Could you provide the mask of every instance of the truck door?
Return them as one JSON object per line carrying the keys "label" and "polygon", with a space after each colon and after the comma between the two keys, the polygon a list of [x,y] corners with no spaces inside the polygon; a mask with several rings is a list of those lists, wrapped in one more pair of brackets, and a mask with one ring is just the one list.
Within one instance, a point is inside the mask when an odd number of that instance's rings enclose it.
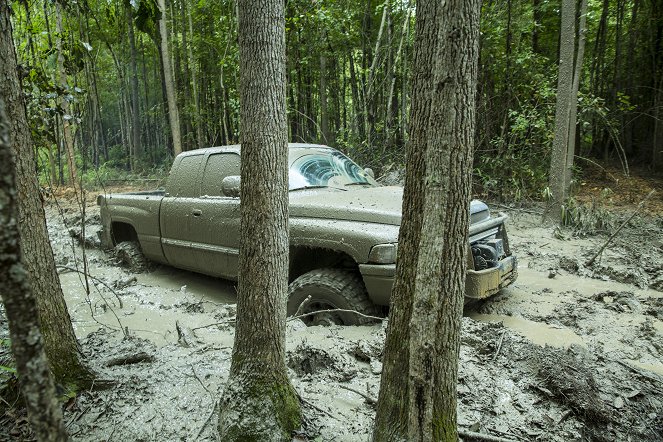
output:
{"label": "truck door", "polygon": [[193,237],[192,247],[195,251],[199,270],[204,273],[229,279],[236,279],[238,270],[239,238],[239,225],[240,221],[239,198],[223,196],[221,185],[224,177],[240,175],[240,155],[236,152],[220,152],[210,154],[206,159],[202,177],[200,197],[193,202],[198,214],[194,221]]}
{"label": "truck door", "polygon": [[203,153],[180,156],[175,160],[180,162],[174,166],[167,183],[166,194],[161,203],[160,218],[161,238],[164,254],[170,265],[180,268],[197,271],[197,265],[196,256],[192,247],[192,235],[194,230],[197,213],[192,203],[200,193],[200,171],[204,157]]}

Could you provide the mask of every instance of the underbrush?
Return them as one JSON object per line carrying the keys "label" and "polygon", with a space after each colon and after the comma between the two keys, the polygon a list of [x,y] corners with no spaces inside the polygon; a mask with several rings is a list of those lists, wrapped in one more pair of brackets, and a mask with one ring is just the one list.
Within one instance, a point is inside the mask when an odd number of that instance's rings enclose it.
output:
{"label": "underbrush", "polygon": [[601,233],[605,233],[613,231],[617,225],[618,220],[616,215],[605,207],[601,201],[593,200],[588,204],[580,202],[573,198],[569,198],[566,203],[562,208],[562,224],[573,229],[577,234],[584,235],[593,235]]}

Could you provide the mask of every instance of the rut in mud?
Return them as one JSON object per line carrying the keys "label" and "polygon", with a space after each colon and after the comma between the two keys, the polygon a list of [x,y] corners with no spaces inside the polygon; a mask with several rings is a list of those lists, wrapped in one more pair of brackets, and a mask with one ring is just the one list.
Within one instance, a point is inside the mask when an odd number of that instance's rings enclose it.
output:
{"label": "rut in mud", "polygon": [[[508,228],[512,247],[519,259],[520,275],[515,285],[493,299],[467,310],[463,323],[459,386],[459,425],[467,440],[473,431],[512,441],[627,440],[657,441],[663,439],[663,267],[663,225],[660,218],[637,218],[608,248],[593,267],[583,265],[605,240],[607,235],[575,236],[573,231],[542,226],[538,216],[515,210]],[[234,333],[235,293],[233,283],[163,266],[139,274],[120,267],[120,257],[97,250],[98,211],[91,203],[87,208],[85,236],[81,236],[79,211],[72,204],[48,205],[47,214],[53,247],[74,325],[89,361],[104,378],[115,381],[115,387],[102,391],[86,392],[66,402],[65,419],[74,440],[216,440],[217,405],[229,368]],[[301,398],[305,415],[304,434],[311,440],[366,441],[370,434],[380,379],[382,350],[386,323],[359,327],[308,327],[296,319],[287,324],[287,366],[294,385]],[[3,412],[1,441],[28,437],[20,409],[10,407]],[[84,250],[90,274],[87,283],[81,272]]]}

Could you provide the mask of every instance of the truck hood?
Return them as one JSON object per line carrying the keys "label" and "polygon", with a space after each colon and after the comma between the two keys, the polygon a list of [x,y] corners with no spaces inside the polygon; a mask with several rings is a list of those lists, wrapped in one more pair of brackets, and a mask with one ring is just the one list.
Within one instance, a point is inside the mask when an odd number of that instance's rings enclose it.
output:
{"label": "truck hood", "polygon": [[[377,187],[348,187],[346,192],[331,188],[303,190],[290,191],[290,217],[298,217],[332,219],[394,225],[400,225],[402,216],[402,208],[403,188],[395,186],[381,186]],[[482,201],[474,200],[470,204],[471,224],[490,218],[488,207]]]}

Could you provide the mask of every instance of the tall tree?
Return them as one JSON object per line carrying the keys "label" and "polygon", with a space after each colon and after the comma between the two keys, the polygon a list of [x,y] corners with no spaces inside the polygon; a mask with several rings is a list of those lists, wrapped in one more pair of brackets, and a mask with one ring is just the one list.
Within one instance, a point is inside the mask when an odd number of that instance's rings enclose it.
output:
{"label": "tall tree", "polygon": [[159,31],[163,78],[166,91],[168,108],[168,114],[173,144],[173,149],[175,156],[182,152],[182,144],[180,126],[179,110],[177,105],[175,87],[171,63],[170,52],[168,44],[167,11],[165,0],[158,0],[159,9],[161,14],[159,21]]}
{"label": "tall tree", "polygon": [[130,77],[131,95],[131,138],[132,154],[131,161],[132,169],[136,169],[136,161],[142,157],[141,131],[140,127],[139,100],[137,62],[137,54],[135,37],[134,33],[133,12],[133,7],[128,1],[125,5],[125,14],[127,25],[130,50],[130,65],[131,73]]}
{"label": "tall tree", "polygon": [[22,264],[18,226],[17,197],[13,154],[11,150],[9,136],[9,125],[6,119],[3,101],[0,97],[0,178],[0,199],[3,203],[0,207],[0,223],[3,227],[0,231],[0,289],[8,320],[12,348],[21,385],[21,389],[28,411],[29,421],[38,441],[67,441],[68,437],[63,424],[61,409],[55,397],[55,388],[43,347],[35,300],[28,281],[28,276]]}
{"label": "tall tree", "polygon": [[59,104],[62,110],[62,122],[63,136],[62,141],[66,154],[70,185],[76,186],[78,178],[76,163],[75,158],[74,137],[72,124],[74,120],[71,111],[69,99],[71,95],[67,77],[67,72],[65,68],[64,59],[63,40],[64,32],[61,0],[55,0],[56,16],[56,38],[57,56],[58,84],[62,91],[67,91],[66,95],[61,92]]}
{"label": "tall tree", "polygon": [[287,377],[285,362],[285,327],[289,247],[288,226],[288,159],[285,81],[285,28],[284,3],[279,0],[239,0],[239,16],[241,144],[241,214],[237,322],[230,374],[223,397],[219,419],[219,431],[224,441],[290,441],[292,431],[300,426],[301,414],[297,396]]}
{"label": "tall tree", "polygon": [[[576,59],[576,33],[575,29],[576,11],[576,0],[562,0],[560,38],[560,52],[558,74],[555,121],[555,127],[549,175],[550,204],[549,211],[550,216],[557,218],[562,217],[562,207],[569,194],[570,175],[575,147],[575,138],[578,88],[584,50],[584,30],[581,29],[581,37],[578,54],[578,59]],[[586,9],[586,0],[582,0],[582,8]],[[575,72],[576,77],[574,80],[574,63],[578,63]],[[581,25],[584,25],[584,13],[581,18]]]}
{"label": "tall tree", "polygon": [[0,97],[4,98],[13,140],[12,145],[15,153],[16,169],[16,185],[18,193],[18,210],[23,264],[27,270],[29,282],[36,299],[44,345],[56,382],[69,387],[86,388],[93,382],[93,375],[82,362],[82,356],[76,339],[60,284],[48,235],[37,177],[35,173],[36,165],[30,130],[27,120],[25,107],[18,77],[17,65],[10,20],[10,10],[7,2],[0,2]]}
{"label": "tall tree", "polygon": [[373,441],[457,441],[456,394],[460,331],[464,293],[468,236],[472,154],[474,141],[480,0],[418,1],[413,69],[410,138],[407,150],[407,166],[396,280],[392,295],[390,319],[386,338],[384,362]]}

